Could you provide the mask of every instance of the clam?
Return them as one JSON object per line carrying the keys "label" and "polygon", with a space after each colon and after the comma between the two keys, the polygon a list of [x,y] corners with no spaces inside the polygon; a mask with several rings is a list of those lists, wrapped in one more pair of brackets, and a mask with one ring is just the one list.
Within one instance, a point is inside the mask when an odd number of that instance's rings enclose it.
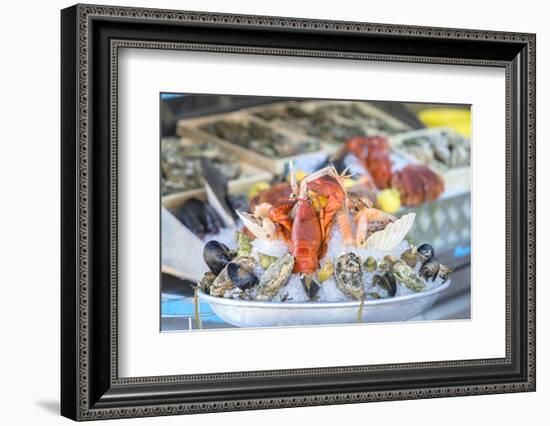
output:
{"label": "clam", "polygon": [[338,257],[335,263],[334,277],[338,288],[347,295],[358,300],[363,300],[365,296],[365,292],[363,280],[362,262],[360,257],[354,253],[350,252]]}
{"label": "clam", "polygon": [[419,273],[423,278],[427,280],[431,279],[432,281],[436,278],[438,274],[440,269],[440,265],[437,259],[434,256],[424,262],[420,268]]}
{"label": "clam", "polygon": [[228,247],[221,243],[215,240],[211,240],[204,246],[203,253],[203,258],[206,264],[215,275],[217,276],[233,258],[232,254]]}
{"label": "clam", "polygon": [[272,299],[275,295],[287,282],[292,272],[294,265],[294,258],[288,252],[285,255],[274,262],[270,265],[261,277],[256,295],[256,299],[266,301]]}

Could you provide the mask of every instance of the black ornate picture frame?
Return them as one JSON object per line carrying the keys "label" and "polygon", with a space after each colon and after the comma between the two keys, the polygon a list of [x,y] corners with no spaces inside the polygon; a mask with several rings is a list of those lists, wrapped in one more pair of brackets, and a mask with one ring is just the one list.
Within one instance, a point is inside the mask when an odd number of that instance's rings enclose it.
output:
{"label": "black ornate picture frame", "polygon": [[[527,391],[535,391],[535,34],[298,19],[86,5],[76,5],[61,12],[62,86],[62,276],[61,291],[62,341],[61,414],[75,420],[84,420],[379,401]],[[120,47],[313,57],[358,60],[485,66],[504,68],[506,75],[506,350],[505,358],[420,363],[375,365],[176,376],[118,378],[117,274],[117,86],[117,54]]]}

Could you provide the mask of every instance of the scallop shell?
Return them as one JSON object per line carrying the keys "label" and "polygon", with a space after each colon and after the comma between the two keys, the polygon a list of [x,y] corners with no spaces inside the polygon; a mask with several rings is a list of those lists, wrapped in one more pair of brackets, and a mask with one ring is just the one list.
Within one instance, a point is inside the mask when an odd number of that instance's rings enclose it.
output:
{"label": "scallop shell", "polygon": [[373,233],[364,243],[362,247],[366,248],[387,251],[393,250],[405,237],[411,228],[415,219],[415,213],[408,213],[395,221],[395,222],[388,224],[384,230]]}

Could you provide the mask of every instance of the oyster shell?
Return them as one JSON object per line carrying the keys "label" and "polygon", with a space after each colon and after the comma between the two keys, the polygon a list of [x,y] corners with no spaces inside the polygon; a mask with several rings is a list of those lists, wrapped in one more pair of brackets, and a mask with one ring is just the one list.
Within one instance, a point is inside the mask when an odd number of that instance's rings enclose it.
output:
{"label": "oyster shell", "polygon": [[287,282],[292,272],[294,265],[294,259],[288,252],[285,255],[271,264],[264,273],[261,278],[256,295],[256,299],[264,301],[271,300],[275,295]]}

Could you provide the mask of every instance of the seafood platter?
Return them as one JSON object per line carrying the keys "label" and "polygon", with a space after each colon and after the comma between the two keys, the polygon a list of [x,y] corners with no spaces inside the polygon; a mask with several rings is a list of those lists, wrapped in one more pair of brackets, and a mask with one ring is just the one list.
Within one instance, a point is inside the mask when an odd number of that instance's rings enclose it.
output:
{"label": "seafood platter", "polygon": [[177,263],[179,240],[171,238],[171,260],[178,264],[162,266],[194,284],[194,297],[184,302],[194,309],[194,326],[201,328],[201,319],[213,314],[216,321],[238,327],[286,326],[410,320],[422,316],[437,300],[459,290],[463,282],[451,286],[451,270],[460,265],[453,248],[460,246],[463,253],[468,249],[470,237],[470,146],[468,140],[445,128],[412,130],[409,126],[365,102],[329,101],[283,101],[226,112],[179,120],[176,129],[179,138],[164,139],[161,151],[163,222],[165,213],[188,232],[184,239],[194,258]]}
{"label": "seafood platter", "polygon": [[408,320],[431,306],[441,292],[449,286],[452,269],[438,261],[433,247],[427,242],[417,246],[408,242],[406,238],[414,223],[415,213],[397,217],[377,209],[367,196],[347,192],[344,182],[347,175],[339,174],[333,166],[327,166],[298,180],[292,174],[287,190],[264,191],[251,204],[249,210],[236,212],[243,226],[233,237],[223,242],[213,239],[206,242],[203,252],[203,259],[208,269],[196,287],[196,298],[202,299],[222,320],[239,327],[333,324],[360,322]]}

